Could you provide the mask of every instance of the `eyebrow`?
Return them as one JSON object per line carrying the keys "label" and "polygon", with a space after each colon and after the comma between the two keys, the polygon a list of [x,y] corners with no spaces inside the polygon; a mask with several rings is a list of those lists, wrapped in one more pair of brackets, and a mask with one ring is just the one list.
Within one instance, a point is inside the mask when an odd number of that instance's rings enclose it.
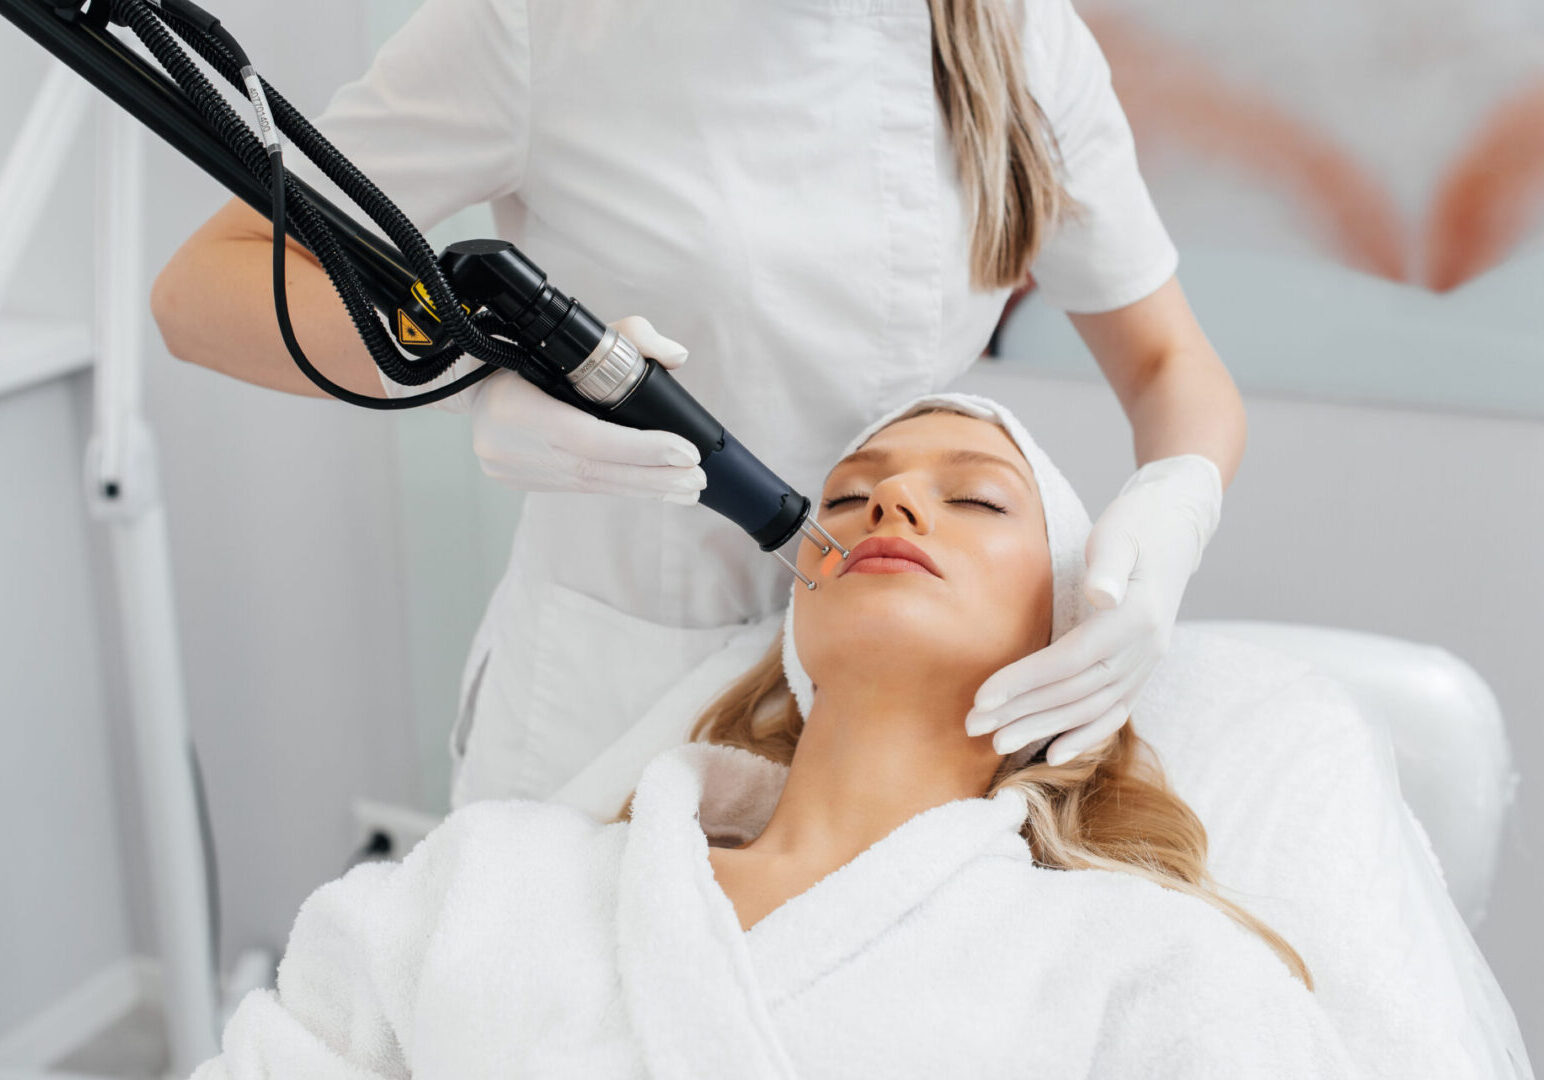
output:
{"label": "eyebrow", "polygon": [[[934,459],[938,464],[945,465],[991,464],[1005,468],[1012,472],[1026,487],[1030,486],[1022,471],[1011,462],[1000,456],[976,450],[958,448],[937,454]],[[858,450],[838,462],[831,471],[849,465],[870,463],[883,466],[890,462],[894,455],[889,451],[876,448]]]}

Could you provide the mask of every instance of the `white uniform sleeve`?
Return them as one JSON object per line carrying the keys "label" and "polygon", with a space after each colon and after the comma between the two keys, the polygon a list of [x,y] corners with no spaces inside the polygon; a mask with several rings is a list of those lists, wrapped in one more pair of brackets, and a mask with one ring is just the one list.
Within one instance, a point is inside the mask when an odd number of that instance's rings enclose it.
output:
{"label": "white uniform sleeve", "polygon": [[[339,88],[322,113],[310,121],[424,232],[461,209],[514,192],[523,184],[528,152],[531,65],[526,5],[518,0],[426,0],[381,48],[363,75]],[[285,166],[336,203],[342,195],[302,153],[286,141]],[[433,389],[481,365],[479,361],[462,356],[446,374],[420,387],[403,387],[380,375],[388,395],[398,397]],[[450,411],[466,411],[467,391],[438,405]],[[361,225],[380,231],[360,212]],[[351,203],[339,202],[343,209],[355,213]]]}
{"label": "white uniform sleeve", "polygon": [[1027,80],[1058,141],[1064,164],[1063,182],[1068,192],[1085,207],[1081,220],[1070,210],[1048,234],[1030,268],[1040,295],[1053,307],[1076,314],[1116,309],[1148,296],[1176,272],[1178,253],[1158,215],[1139,169],[1131,129],[1112,87],[1108,63],[1088,27],[1067,0],[1029,0],[1024,30]]}
{"label": "white uniform sleeve", "polygon": [[[530,54],[524,3],[501,0],[426,0],[381,48],[363,75],[339,88],[312,124],[385,193],[423,232],[459,210],[518,190],[523,182],[528,150]],[[317,174],[296,149],[285,157],[306,180]]]}
{"label": "white uniform sleeve", "polygon": [[314,891],[300,906],[277,976],[277,990],[255,989],[243,998],[224,1029],[221,1054],[201,1064],[191,1080],[407,1080],[411,1075],[396,1033],[411,1016],[427,945],[440,918],[442,905],[469,839],[468,814],[460,810],[435,829],[401,862],[365,862]]}

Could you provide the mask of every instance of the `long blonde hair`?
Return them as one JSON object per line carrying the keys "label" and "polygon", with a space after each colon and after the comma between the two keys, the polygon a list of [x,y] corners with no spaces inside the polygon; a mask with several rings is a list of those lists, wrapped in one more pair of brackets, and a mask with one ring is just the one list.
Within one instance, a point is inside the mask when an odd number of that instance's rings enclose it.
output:
{"label": "long blonde hair", "polygon": [[1020,0],[930,0],[934,86],[954,152],[962,191],[971,219],[971,284],[978,290],[1021,285],[1050,224],[1066,210],[1076,211],[1080,205],[1067,193],[1059,177],[1060,151],[1050,124],[1027,87],[1020,33],[1006,6]]}
{"label": "long blonde hair", "polygon": [[[983,797],[989,797],[1005,786],[1017,787],[1026,797],[1028,813],[1021,833],[1038,865],[1061,870],[1099,869],[1134,874],[1169,889],[1192,895],[1218,908],[1245,928],[1259,935],[1311,992],[1315,986],[1305,962],[1286,940],[1242,907],[1221,895],[1207,868],[1207,833],[1200,819],[1170,787],[1152,748],[1127,724],[1099,746],[1058,767],[1039,760],[1014,770],[1002,764]],[[739,747],[786,766],[791,765],[804,722],[782,669],[781,631],[761,659],[710,703],[691,728],[689,740]],[[630,795],[613,822],[630,818],[633,799]]]}

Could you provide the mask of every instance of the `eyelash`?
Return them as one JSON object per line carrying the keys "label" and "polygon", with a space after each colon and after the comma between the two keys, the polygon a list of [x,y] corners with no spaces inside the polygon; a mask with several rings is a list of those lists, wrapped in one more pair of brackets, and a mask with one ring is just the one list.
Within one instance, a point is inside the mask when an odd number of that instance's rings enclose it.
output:
{"label": "eyelash", "polygon": [[[980,498],[960,498],[947,501],[973,503],[987,507],[998,513],[1006,513],[1006,508],[992,501]],[[860,499],[868,497],[855,492],[848,494],[831,498],[823,504],[824,509],[828,510],[840,503],[856,498]]]}

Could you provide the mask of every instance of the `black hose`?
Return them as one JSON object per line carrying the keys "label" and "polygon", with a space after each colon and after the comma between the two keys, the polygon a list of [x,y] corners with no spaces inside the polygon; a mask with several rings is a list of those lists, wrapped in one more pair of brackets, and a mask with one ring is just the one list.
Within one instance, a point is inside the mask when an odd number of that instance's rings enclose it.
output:
{"label": "black hose", "polygon": [[[263,80],[281,128],[291,129],[304,150],[308,144],[319,167],[343,187],[400,246],[429,291],[456,343],[421,361],[411,363],[400,354],[383,329],[353,267],[331,231],[297,185],[285,174],[279,154],[271,158],[252,132],[165,30],[159,13],[141,0],[113,0],[113,18],[133,31],[249,173],[270,186],[275,196],[275,302],[282,335],[297,365],[319,387],[350,403],[378,409],[412,408],[448,397],[492,374],[499,367],[508,367],[539,385],[551,382],[551,374],[520,345],[492,338],[488,333],[502,324],[491,318],[468,319],[440,270],[431,250],[409,220]],[[379,398],[357,394],[329,381],[305,357],[289,325],[282,267],[286,213],[293,213],[295,231],[322,264],[375,363],[394,383],[419,386],[441,375],[463,351],[494,362],[435,390],[403,398]],[[166,23],[240,88],[239,52],[175,15]]]}
{"label": "black hose", "polygon": [[[498,365],[488,364],[437,390],[399,399],[377,398],[356,393],[334,383],[312,365],[296,339],[288,310],[285,270],[286,246],[284,242],[284,226],[286,197],[281,153],[276,147],[272,152],[272,192],[274,231],[272,273],[272,287],[275,300],[275,309],[282,338],[296,363],[315,384],[347,403],[379,408],[404,408],[442,399],[500,370]],[[458,345],[440,353],[451,352],[451,361],[463,351]],[[474,323],[481,322],[484,316],[492,322],[493,314],[485,312]],[[427,376],[431,378],[443,371],[442,367]]]}
{"label": "black hose", "polygon": [[[276,90],[258,76],[278,126],[340,189],[378,224],[423,281],[439,315],[452,329],[452,336],[460,342],[457,324],[468,322],[425,239],[406,215]],[[237,89],[245,92],[239,55],[186,23],[171,21],[168,25]],[[495,362],[517,371],[521,363],[538,363],[522,345],[490,341],[486,342]],[[483,346],[475,327],[470,327],[472,346]]]}
{"label": "black hose", "polygon": [[[115,0],[115,14],[135,33],[250,174],[271,186],[274,177],[267,153],[244,122],[209,83],[195,65],[170,38],[152,9],[140,0]],[[422,365],[408,365],[381,328],[353,270],[297,187],[289,192],[297,232],[322,263],[376,362],[395,381],[414,386],[437,376],[450,364],[441,357]]]}

